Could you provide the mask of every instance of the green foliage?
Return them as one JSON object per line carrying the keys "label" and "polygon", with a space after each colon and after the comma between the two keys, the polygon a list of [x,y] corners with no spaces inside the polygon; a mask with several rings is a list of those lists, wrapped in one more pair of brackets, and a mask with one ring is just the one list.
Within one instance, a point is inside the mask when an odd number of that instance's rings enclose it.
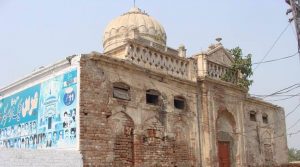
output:
{"label": "green foliage", "polygon": [[243,57],[242,49],[238,47],[237,47],[230,50],[229,49],[229,53],[230,53],[233,55],[234,61],[231,67],[226,71],[225,75],[223,75],[221,79],[225,81],[235,83],[239,86],[243,88],[249,89],[249,87],[253,82],[254,81],[249,78],[253,75],[251,57],[253,56],[250,54],[246,55],[248,56]]}
{"label": "green foliage", "polygon": [[289,162],[296,161],[300,161],[300,150],[298,150],[294,148],[290,148],[288,151],[288,156]]}

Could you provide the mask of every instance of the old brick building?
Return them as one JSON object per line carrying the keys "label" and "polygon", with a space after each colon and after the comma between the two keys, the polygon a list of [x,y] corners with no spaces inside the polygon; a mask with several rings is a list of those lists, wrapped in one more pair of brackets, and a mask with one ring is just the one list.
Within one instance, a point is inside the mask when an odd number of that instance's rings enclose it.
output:
{"label": "old brick building", "polygon": [[232,62],[233,58],[220,43],[213,44],[204,52],[196,54],[190,57],[186,57],[186,50],[184,46],[174,49],[166,45],[167,37],[163,27],[153,18],[136,7],[109,23],[104,33],[103,53],[93,52],[89,54],[75,55],[52,65],[38,70],[18,81],[0,90],[0,147],[0,158],[5,166],[25,166],[34,165],[71,166],[162,167],[207,167],[274,166],[287,163],[287,147],[284,112],[282,108],[249,96],[247,90],[239,87],[234,83],[225,82],[220,79]]}

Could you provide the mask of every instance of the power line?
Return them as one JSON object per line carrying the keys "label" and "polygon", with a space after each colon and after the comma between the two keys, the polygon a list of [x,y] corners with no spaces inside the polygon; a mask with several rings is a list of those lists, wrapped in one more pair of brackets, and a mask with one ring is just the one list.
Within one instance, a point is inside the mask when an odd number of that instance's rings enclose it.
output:
{"label": "power line", "polygon": [[[285,93],[291,92],[291,91],[296,89],[300,87],[300,83],[295,83],[297,84],[294,84],[285,88],[279,90],[273,93],[266,95],[258,95],[258,97],[263,98],[271,97],[274,96],[281,95]],[[255,94],[254,96],[256,96]]]}
{"label": "power line", "polygon": [[300,121],[300,119],[298,119],[295,123],[288,128],[288,130],[296,126]]}
{"label": "power line", "polygon": [[288,113],[285,117],[286,118],[290,115],[295,112],[300,105],[300,102],[292,111]]}
{"label": "power line", "polygon": [[297,87],[292,88],[287,90],[287,89],[282,90],[278,92],[275,92],[277,93],[272,95],[275,95],[282,94],[290,92],[300,87],[299,83],[298,85],[294,85]]}
{"label": "power line", "polygon": [[[274,97],[289,97],[300,96],[299,94],[285,94],[287,95],[283,94],[284,95],[280,94],[275,94],[277,95],[271,95]],[[265,96],[267,95],[261,95],[251,94],[251,96],[255,96],[260,98]]]}
{"label": "power line", "polygon": [[250,94],[256,97],[264,99],[274,97],[283,97],[285,98],[275,99],[269,100],[269,99],[266,101],[282,101],[290,99],[296,97],[300,96],[300,93],[292,94],[290,95],[284,94],[290,92],[300,87],[300,84],[298,83],[296,84],[295,84],[280,90],[275,92],[271,94],[265,95],[260,95]]}
{"label": "power line", "polygon": [[253,65],[257,64],[261,64],[273,62],[282,60],[294,57],[298,55],[298,52],[294,53],[293,55],[280,58],[266,61],[260,62],[252,63]]}
{"label": "power line", "polygon": [[293,95],[289,97],[280,99],[272,100],[270,101],[282,101],[290,99],[296,97],[300,95],[300,92],[299,94]]}
{"label": "power line", "polygon": [[286,33],[286,31],[291,24],[290,21],[287,25],[279,35],[271,46],[267,52],[261,60],[261,61],[256,64],[258,65],[254,68],[253,72],[260,66],[267,56],[268,56],[275,46],[284,33],[285,31]]}
{"label": "power line", "polygon": [[300,133],[300,130],[297,131],[292,133],[287,134],[291,137],[292,135],[296,135],[296,134]]}

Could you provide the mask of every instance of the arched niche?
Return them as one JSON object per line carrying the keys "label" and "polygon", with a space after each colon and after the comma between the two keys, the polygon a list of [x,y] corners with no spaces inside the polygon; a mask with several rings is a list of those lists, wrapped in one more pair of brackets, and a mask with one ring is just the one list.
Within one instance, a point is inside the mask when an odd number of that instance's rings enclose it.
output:
{"label": "arched niche", "polygon": [[272,166],[273,164],[273,152],[272,137],[271,133],[267,130],[263,133],[262,138],[262,143],[264,159],[264,165],[268,166]]}
{"label": "arched niche", "polygon": [[216,122],[217,132],[224,132],[230,134],[230,136],[234,136],[232,135],[235,134],[236,124],[234,117],[227,109],[222,109],[224,110],[219,110]]}
{"label": "arched niche", "polygon": [[158,117],[154,116],[154,117],[149,118],[145,120],[142,126],[144,142],[146,142],[153,141],[155,137],[156,138],[161,139],[164,137],[164,132],[165,130],[163,125]]}
{"label": "arched niche", "polygon": [[183,120],[181,119],[175,122],[174,123],[173,128],[172,126],[172,130],[175,136],[173,137],[175,137],[175,141],[179,143],[184,142],[185,142],[189,141],[190,131],[190,125],[189,125]]}
{"label": "arched niche", "polygon": [[266,130],[267,131],[263,132],[262,137],[263,144],[272,144],[272,136],[270,131]]}
{"label": "arched niche", "polygon": [[108,119],[109,126],[110,124],[111,136],[112,143],[113,159],[113,166],[125,166],[132,167],[133,165],[133,146],[134,138],[133,134],[134,126],[134,122],[130,116],[123,112],[118,112],[114,114]]}
{"label": "arched niche", "polygon": [[226,109],[221,109],[218,111],[218,115],[216,121],[216,133],[217,133],[216,137],[218,154],[218,158],[219,164],[221,164],[228,163],[230,167],[236,166],[236,162],[237,148],[236,126],[236,122],[234,116]]}

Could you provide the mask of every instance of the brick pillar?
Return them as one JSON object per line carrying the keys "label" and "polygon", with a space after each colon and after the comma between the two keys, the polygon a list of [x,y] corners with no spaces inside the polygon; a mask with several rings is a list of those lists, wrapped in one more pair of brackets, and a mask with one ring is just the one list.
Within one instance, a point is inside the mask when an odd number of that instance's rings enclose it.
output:
{"label": "brick pillar", "polygon": [[143,150],[142,146],[143,148],[143,140],[142,135],[139,135],[142,133],[138,133],[141,131],[137,129],[135,129],[133,133],[134,133],[133,136],[133,157],[134,167],[142,167],[142,163],[143,156],[142,152]]}

